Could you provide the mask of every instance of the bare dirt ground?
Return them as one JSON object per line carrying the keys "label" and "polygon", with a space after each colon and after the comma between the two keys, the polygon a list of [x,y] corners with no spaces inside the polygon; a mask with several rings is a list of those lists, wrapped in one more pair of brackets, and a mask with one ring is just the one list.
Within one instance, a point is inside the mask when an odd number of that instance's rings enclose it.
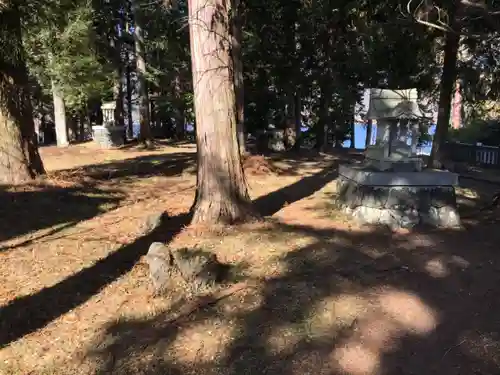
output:
{"label": "bare dirt ground", "polygon": [[[478,374],[500,374],[500,232],[496,212],[477,213],[477,206],[491,198],[496,186],[464,180],[458,196],[465,218],[462,231],[426,230],[393,233],[381,228],[359,228],[334,208],[336,165],[349,155],[317,155],[249,158],[245,164],[251,194],[266,219],[260,223],[210,230],[184,227],[189,223],[188,210],[194,197],[195,157],[193,146],[162,146],[154,151],[142,151],[132,148],[114,151],[100,151],[87,144],[64,149],[45,148],[41,151],[50,176],[40,183],[15,189],[0,187],[0,374],[238,374]],[[159,240],[173,247],[196,246],[215,253],[221,261],[233,265],[233,280],[248,281],[249,287],[201,310],[180,316],[183,289],[171,290],[166,297],[153,298],[146,265],[141,260],[151,242]],[[170,219],[154,233],[141,237],[141,227],[149,215],[167,210]]]}

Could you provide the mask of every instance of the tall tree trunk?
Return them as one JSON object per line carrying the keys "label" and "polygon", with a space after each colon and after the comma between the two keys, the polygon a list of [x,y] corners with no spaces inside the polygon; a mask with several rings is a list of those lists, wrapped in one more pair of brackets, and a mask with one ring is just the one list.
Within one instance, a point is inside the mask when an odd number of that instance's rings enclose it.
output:
{"label": "tall tree trunk", "polygon": [[197,189],[193,210],[193,222],[210,224],[229,223],[246,220],[253,216],[253,212],[241,161],[236,131],[236,101],[232,76],[233,65],[230,47],[229,12],[230,3],[224,0],[189,0],[189,20],[196,123],[196,134],[198,153]]}
{"label": "tall tree trunk", "polygon": [[[131,54],[130,50],[127,45],[125,53],[126,61],[125,65],[126,85],[126,92],[127,114],[127,126],[126,135],[128,139],[133,139],[133,121],[132,112],[133,108],[132,103],[132,90],[133,92],[131,77],[132,70],[131,63]],[[125,24],[125,29],[127,34],[131,33],[130,32],[129,23],[128,20]],[[130,10],[129,5],[130,4],[127,0],[127,12],[131,11]]]}
{"label": "tall tree trunk", "polygon": [[78,115],[79,119],[79,140],[80,142],[84,142],[86,139],[86,130],[87,130],[86,126],[86,122],[85,111],[81,110]]}
{"label": "tall tree trunk", "polygon": [[124,126],[124,118],[123,114],[124,110],[123,101],[123,86],[121,80],[121,70],[117,73],[120,75],[117,79],[114,85],[113,90],[114,100],[116,106],[114,112],[114,119],[115,125],[120,126]]}
{"label": "tall tree trunk", "polygon": [[31,101],[28,87],[28,79],[21,33],[20,16],[17,9],[12,6],[10,8],[4,9],[0,12],[0,23],[4,29],[9,31],[9,39],[4,41],[2,48],[0,80],[0,184],[19,184],[27,182],[39,175],[45,173],[38,149],[37,139],[35,133]]}
{"label": "tall tree trunk", "polygon": [[[131,73],[131,69],[130,62],[128,59],[126,70],[126,91],[127,113],[127,139],[133,139],[133,120],[132,113],[133,109],[132,102],[132,92]],[[129,55],[128,58],[129,60]]]}
{"label": "tall tree trunk", "polygon": [[[441,77],[438,114],[436,128],[432,143],[432,147],[427,166],[430,168],[441,168],[444,157],[443,152],[443,148],[447,135],[450,122],[452,96],[457,74],[457,57],[460,39],[460,34],[450,32],[446,34],[444,50],[444,59]],[[458,25],[455,18],[456,8],[449,14],[452,21],[451,27],[454,31]]]}
{"label": "tall tree trunk", "polygon": [[116,42],[111,38],[111,46],[115,51],[115,60],[116,74],[115,81],[113,87],[113,99],[115,103],[115,108],[113,118],[115,126],[124,126],[124,118],[123,87],[122,79],[123,71],[122,67],[121,50],[121,42]]}
{"label": "tall tree trunk", "polygon": [[185,139],[185,107],[184,102],[182,97],[181,78],[178,73],[175,78],[174,85],[174,96],[176,103],[174,111],[175,121],[175,137],[178,141]]}
{"label": "tall tree trunk", "polygon": [[148,91],[147,78],[143,32],[142,12],[139,6],[139,0],[132,0],[132,9],[135,23],[134,26],[134,37],[136,57],[136,70],[138,78],[139,110],[140,133],[139,137],[139,141],[147,147],[152,147],[152,137],[150,123],[150,108]]}
{"label": "tall tree trunk", "polygon": [[318,135],[316,144],[316,148],[320,151],[325,152],[328,148],[328,131],[331,124],[331,118],[329,108],[331,100],[331,92],[328,81],[324,80],[321,84],[320,111],[319,118],[318,131]]}
{"label": "tall tree trunk", "polygon": [[348,123],[351,130],[350,129],[351,135],[351,142],[350,147],[351,149],[355,149],[356,148],[355,141],[355,130],[356,130],[354,113],[353,112],[349,112],[348,111],[349,115],[347,118]]}
{"label": "tall tree trunk", "polygon": [[327,151],[329,145],[328,133],[331,128],[333,136],[335,136],[335,128],[333,128],[332,117],[330,111],[330,107],[332,100],[332,85],[331,81],[333,73],[333,60],[331,57],[333,50],[333,30],[334,26],[329,22],[323,20],[320,22],[327,22],[328,27],[322,34],[322,42],[321,44],[325,53],[325,67],[319,80],[320,95],[319,128],[319,134],[316,147],[323,152]]}
{"label": "tall tree trunk", "polygon": [[[114,119],[115,125],[124,127],[124,111],[123,88],[123,69],[122,48],[123,50],[122,34],[125,23],[125,12],[120,12],[116,11],[114,15],[115,19],[118,19],[118,27],[114,25],[110,40],[113,53],[116,72],[116,80],[114,84],[113,91],[115,104]],[[123,137],[126,137],[125,133]]]}
{"label": "tall tree trunk", "polygon": [[302,104],[301,95],[297,88],[295,92],[294,97],[294,115],[295,135],[295,139],[294,150],[299,151],[300,151],[301,143],[302,116]]}
{"label": "tall tree trunk", "polygon": [[367,122],[366,129],[365,148],[367,148],[370,146],[371,142],[373,125],[371,118]]}
{"label": "tall tree trunk", "polygon": [[52,89],[54,112],[54,118],[56,135],[57,147],[65,147],[69,146],[68,129],[66,118],[66,110],[64,100],[59,89],[53,80],[51,84]]}
{"label": "tall tree trunk", "polygon": [[237,132],[238,143],[240,152],[243,156],[246,152],[246,142],[244,120],[244,82],[242,56],[242,18],[239,0],[232,0],[233,16],[231,21],[232,31],[231,39],[232,43],[231,48],[233,63],[233,76],[236,100],[236,110]]}

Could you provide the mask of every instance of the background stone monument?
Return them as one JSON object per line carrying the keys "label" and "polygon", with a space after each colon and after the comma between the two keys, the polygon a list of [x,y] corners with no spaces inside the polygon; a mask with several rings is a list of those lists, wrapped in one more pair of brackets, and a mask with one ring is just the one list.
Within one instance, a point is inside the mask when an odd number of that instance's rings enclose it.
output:
{"label": "background stone monument", "polygon": [[124,126],[117,126],[114,122],[114,114],[116,107],[116,102],[106,102],[102,104],[101,108],[103,115],[103,125],[92,126],[93,140],[102,148],[113,148],[122,146],[124,144],[125,132]]}
{"label": "background stone monument", "polygon": [[423,117],[417,102],[418,94],[415,89],[402,90],[372,89],[370,93],[370,101],[367,118],[377,121],[377,143],[366,150],[364,163],[357,165],[343,165],[339,166],[338,191],[338,203],[360,223],[389,225],[392,229],[412,227],[421,223],[442,227],[456,227],[461,224],[456,207],[455,187],[458,183],[458,175],[447,171],[429,170],[423,169],[423,163],[417,152],[419,122]]}

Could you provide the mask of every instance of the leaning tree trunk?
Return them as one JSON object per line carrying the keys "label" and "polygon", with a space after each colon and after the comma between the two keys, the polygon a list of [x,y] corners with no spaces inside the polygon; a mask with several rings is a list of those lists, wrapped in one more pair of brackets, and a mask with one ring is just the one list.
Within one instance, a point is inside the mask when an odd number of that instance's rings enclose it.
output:
{"label": "leaning tree trunk", "polygon": [[195,201],[193,207],[193,223],[217,224],[222,223],[233,223],[251,218],[253,213],[241,161],[236,131],[237,122],[235,113],[236,103],[232,73],[233,72],[230,41],[229,21],[230,3],[224,0],[189,0],[189,20],[196,123],[196,134],[198,154],[197,188]]}
{"label": "leaning tree trunk", "polygon": [[[28,87],[27,71],[25,63],[21,34],[21,28],[19,14],[15,8],[3,9],[0,13],[0,23],[3,29],[9,31],[9,37],[5,38],[0,59],[0,163],[0,184],[19,184],[27,182],[40,175],[45,173],[38,149],[34,126],[32,109]],[[0,35],[0,39],[6,36]]]}
{"label": "leaning tree trunk", "polygon": [[239,150],[243,156],[246,152],[246,142],[244,122],[244,82],[242,56],[242,27],[240,3],[240,0],[233,0],[232,35],[232,43],[231,48],[233,63],[233,76],[236,100],[236,111],[237,131]]}
{"label": "leaning tree trunk", "polygon": [[152,135],[150,125],[150,109],[146,73],[146,67],[144,43],[143,31],[142,27],[143,25],[141,11],[138,2],[140,0],[132,0],[132,9],[135,21],[134,30],[134,40],[136,56],[136,70],[138,78],[139,110],[140,133],[138,141],[148,147],[152,147]]}
{"label": "leaning tree trunk", "polygon": [[[451,107],[452,95],[456,79],[457,67],[457,56],[460,39],[460,35],[454,32],[450,32],[446,34],[444,50],[444,59],[441,77],[440,92],[438,105],[439,105],[437,121],[435,133],[433,138],[432,147],[427,166],[430,168],[441,168],[444,157],[443,147],[446,139],[450,122]],[[451,12],[450,18],[453,20],[452,25],[452,29],[456,28],[457,24],[455,17],[455,13]]]}
{"label": "leaning tree trunk", "polygon": [[54,81],[51,82],[52,89],[54,112],[54,117],[57,147],[65,147],[69,146],[68,132],[68,128],[66,118],[66,109],[64,99],[62,95],[60,90]]}

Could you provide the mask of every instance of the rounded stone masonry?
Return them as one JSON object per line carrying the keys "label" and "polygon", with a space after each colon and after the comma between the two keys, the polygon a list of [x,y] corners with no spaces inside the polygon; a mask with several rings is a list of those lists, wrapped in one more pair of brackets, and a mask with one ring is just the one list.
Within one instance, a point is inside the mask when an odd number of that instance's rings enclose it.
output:
{"label": "rounded stone masonry", "polygon": [[457,209],[455,190],[453,186],[389,186],[365,185],[341,175],[337,181],[338,204],[357,221],[363,224],[375,224],[386,225],[393,229],[406,228],[411,228],[419,224],[426,224],[437,227],[448,228],[455,228],[461,225]]}

